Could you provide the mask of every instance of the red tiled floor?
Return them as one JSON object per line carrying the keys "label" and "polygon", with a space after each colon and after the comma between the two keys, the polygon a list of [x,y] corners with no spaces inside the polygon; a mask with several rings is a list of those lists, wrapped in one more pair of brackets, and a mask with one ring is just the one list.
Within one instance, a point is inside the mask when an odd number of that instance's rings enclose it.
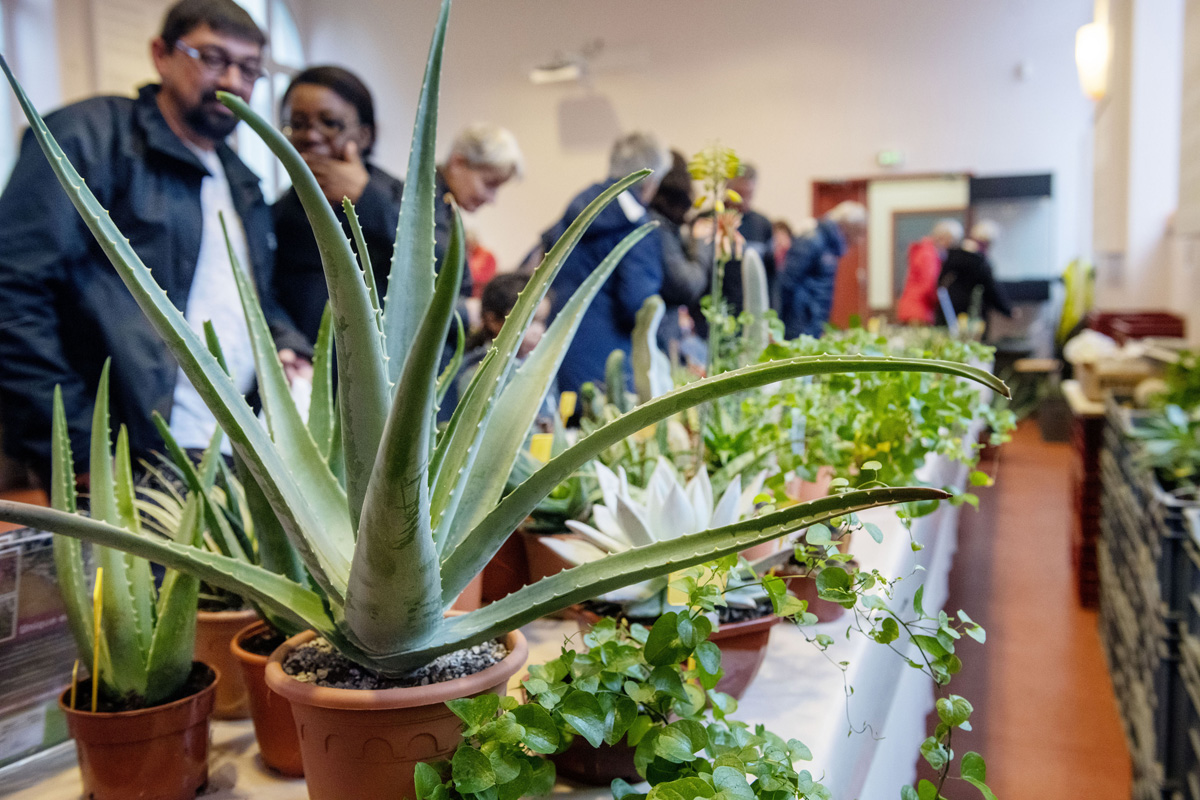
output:
{"label": "red tiled floor", "polygon": [[1073,581],[1069,545],[1071,509],[1069,487],[1070,445],[1043,443],[1036,425],[1023,424],[995,461],[983,466],[997,478],[994,488],[980,490],[980,511],[963,510],[947,610],[963,609],[988,629],[986,646],[968,642],[959,649],[965,667],[949,687],[975,706],[972,732],[956,735],[953,744],[957,754],[976,749],[988,761],[988,785],[1003,800],[1030,798],[1125,800],[1130,797],[1130,761],[1099,639],[1096,612],[1079,607]]}

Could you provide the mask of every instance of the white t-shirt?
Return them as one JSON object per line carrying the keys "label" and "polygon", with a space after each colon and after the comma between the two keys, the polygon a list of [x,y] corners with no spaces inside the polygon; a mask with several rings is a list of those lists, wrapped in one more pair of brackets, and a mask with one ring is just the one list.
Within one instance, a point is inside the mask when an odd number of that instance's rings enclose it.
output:
{"label": "white t-shirt", "polygon": [[[250,270],[247,241],[241,219],[234,206],[228,182],[216,151],[205,151],[186,143],[211,174],[203,178],[201,187],[202,233],[198,259],[185,312],[186,321],[202,338],[204,321],[212,321],[235,385],[243,393],[249,392],[254,386],[255,368],[249,333],[239,298],[219,214],[223,213],[233,250],[243,270]],[[207,448],[216,427],[215,419],[181,369],[174,392],[170,423],[171,433],[183,448]],[[222,453],[231,453],[227,437],[222,444]]]}

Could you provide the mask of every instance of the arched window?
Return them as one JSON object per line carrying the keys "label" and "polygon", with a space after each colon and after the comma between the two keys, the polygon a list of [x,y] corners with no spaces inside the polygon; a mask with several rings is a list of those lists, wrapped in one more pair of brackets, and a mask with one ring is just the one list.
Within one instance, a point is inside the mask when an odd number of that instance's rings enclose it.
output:
{"label": "arched window", "polygon": [[[256,85],[251,104],[258,114],[273,123],[277,123],[276,112],[279,102],[291,79],[305,64],[301,37],[294,17],[284,0],[236,0],[249,12],[256,22],[268,35],[270,44],[264,63],[265,77]],[[262,179],[262,188],[268,202],[272,202],[289,183],[282,166],[258,136],[243,124],[237,129],[237,149],[240,156]]]}

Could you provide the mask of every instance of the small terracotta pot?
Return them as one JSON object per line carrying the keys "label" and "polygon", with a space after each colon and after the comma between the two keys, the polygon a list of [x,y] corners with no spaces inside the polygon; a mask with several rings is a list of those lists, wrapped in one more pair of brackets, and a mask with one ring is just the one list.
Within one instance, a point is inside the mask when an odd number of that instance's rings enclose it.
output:
{"label": "small terracotta pot", "polygon": [[240,630],[230,643],[230,651],[236,659],[248,692],[250,712],[263,763],[269,768],[289,777],[300,777],[304,774],[298,737],[290,703],[267,687],[265,675],[268,656],[250,652],[242,647],[241,643],[268,630],[267,622],[260,620]]}
{"label": "small terracotta pot", "polygon": [[482,590],[483,586],[483,574],[482,572],[469,582],[452,605],[452,610],[464,612],[477,610],[483,606]]}
{"label": "small terracotta pot", "polygon": [[254,609],[245,610],[212,612],[198,611],[196,631],[195,658],[216,667],[220,677],[217,683],[215,705],[213,717],[217,719],[244,719],[250,715],[248,693],[238,663],[231,653],[230,644],[236,634],[259,617]]}
{"label": "small terracotta pot", "polygon": [[837,621],[848,611],[839,604],[819,597],[818,590],[815,577],[797,572],[790,572],[785,569],[779,573],[780,577],[784,578],[787,583],[789,593],[801,600],[806,601],[808,612],[815,615],[819,623]]}
{"label": "small terracotta pot", "polygon": [[741,622],[724,623],[710,635],[710,639],[721,651],[721,662],[724,673],[715,689],[740,699],[759,670],[766,656],[771,628],[781,620],[772,613],[762,617]]}
{"label": "small terracotta pot", "polygon": [[290,701],[296,721],[310,800],[345,800],[363,798],[395,798],[415,796],[414,773],[416,763],[448,758],[461,740],[461,721],[443,705],[447,700],[489,693],[505,694],[508,680],[524,666],[529,646],[520,631],[511,632],[505,640],[510,654],[498,664],[473,675],[427,686],[370,691],[320,687],[294,680],[283,671],[282,662],[292,650],[317,636],[311,630],[290,639],[270,656],[266,670],[267,686]]}
{"label": "small terracotta pot", "polygon": [[[213,710],[218,674],[211,666],[211,679],[205,688],[194,694],[170,703],[140,710],[111,713],[94,713],[69,709],[70,688],[59,697],[59,708],[66,717],[69,733],[75,739],[84,795],[87,800],[191,800],[208,782],[209,721]],[[78,688],[81,697],[91,682],[81,682]]]}
{"label": "small terracotta pot", "polygon": [[[765,658],[771,628],[781,620],[774,613],[761,617],[741,622],[724,623],[710,635],[709,640],[716,644],[721,652],[721,663],[724,673],[715,689],[740,699],[759,670]],[[581,606],[572,606],[570,611],[584,633],[602,617]]]}
{"label": "small terracotta pot", "polygon": [[599,748],[594,748],[581,736],[577,736],[565,751],[548,757],[555,765],[558,776],[589,786],[606,786],[618,778],[631,782],[642,781],[634,765],[635,748],[625,743],[624,739],[616,745],[601,744]]}

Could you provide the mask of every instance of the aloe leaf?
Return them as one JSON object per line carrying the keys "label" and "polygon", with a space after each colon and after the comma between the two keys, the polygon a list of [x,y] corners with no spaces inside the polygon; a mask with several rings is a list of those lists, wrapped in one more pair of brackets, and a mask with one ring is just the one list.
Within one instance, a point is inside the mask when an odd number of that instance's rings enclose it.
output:
{"label": "aloe leaf", "polygon": [[317,630],[320,634],[338,640],[343,638],[328,614],[321,596],[289,579],[262,568],[192,546],[149,536],[135,534],[110,524],[57,510],[0,499],[0,520],[76,538],[106,547],[122,549],[134,555],[190,574],[209,584],[225,589],[264,606],[272,612],[291,619],[294,623]]}
{"label": "aloe leaf", "polygon": [[245,317],[256,366],[259,394],[272,438],[279,453],[289,465],[293,475],[324,522],[322,529],[307,532],[309,544],[320,553],[336,554],[339,559],[351,560],[354,538],[347,509],[347,495],[334,477],[292,399],[288,383],[253,285],[240,263],[232,246],[222,217],[221,221],[232,269]]}
{"label": "aloe leaf", "polygon": [[769,328],[765,315],[770,307],[768,282],[764,264],[758,252],[752,248],[745,248],[741,264],[741,273],[744,308],[744,313],[751,315],[751,321],[744,326],[741,357],[743,363],[752,363],[762,354],[769,342]]}
{"label": "aloe leaf", "polygon": [[429,491],[428,474],[437,374],[441,351],[455,307],[464,266],[462,220],[456,212],[446,260],[436,283],[435,292],[400,378],[364,506],[347,595],[346,620],[355,637],[368,652],[385,652],[401,643],[420,643],[434,634],[442,620],[440,573],[428,510]]}
{"label": "aloe leaf", "polygon": [[234,453],[235,467],[242,483],[247,509],[253,524],[256,543],[257,562],[248,558],[249,563],[256,563],[265,569],[288,578],[302,587],[310,587],[304,566],[279,522],[258,482],[246,468],[244,462]]}
{"label": "aloe leaf", "polygon": [[19,101],[34,136],[71,201],[135,299],[236,448],[243,450],[247,464],[259,479],[273,507],[295,545],[301,549],[310,572],[332,599],[342,603],[350,564],[307,549],[304,540],[308,531],[319,529],[323,522],[308,504],[305,495],[242,396],[212,354],[156,282],[150,272],[67,159],[2,57],[0,64]]}
{"label": "aloe leaf", "polygon": [[[93,650],[92,615],[91,595],[84,569],[81,544],[77,540],[62,536],[54,536],[52,545],[56,575],[68,620],[81,660],[94,675],[94,669],[91,663]],[[52,424],[52,476],[50,498],[52,508],[74,516],[76,509],[75,479],[69,433],[62,398],[61,388],[57,385],[54,392]]]}
{"label": "aloe leaf", "polygon": [[440,407],[448,390],[457,377],[463,361],[466,337],[461,317],[457,313],[455,317],[456,333],[456,342],[455,349],[450,360],[438,379],[436,396],[435,401],[437,406]]}
{"label": "aloe leaf", "polygon": [[[139,696],[144,694],[146,681],[146,659],[150,634],[150,620],[140,618],[136,607],[125,553],[105,547],[93,548],[93,556],[96,566],[103,569],[102,591],[103,619],[102,633],[111,662],[111,670],[100,680],[119,695],[132,692]],[[92,518],[117,526],[122,522],[116,495],[116,484],[110,440],[109,391],[110,362],[106,360],[98,386],[92,421],[90,464],[90,493]]]}
{"label": "aloe leaf", "polygon": [[365,281],[345,234],[330,205],[305,162],[283,135],[239,98],[219,91],[218,98],[259,135],[286,169],[311,225],[321,255],[332,310],[341,412],[344,418],[343,442],[347,468],[346,492],[348,497],[352,529],[356,527],[387,414],[389,386],[382,343]]}
{"label": "aloe leaf", "polygon": [[403,371],[426,312],[434,294],[436,179],[436,136],[441,65],[450,6],[446,1],[442,6],[435,26],[416,112],[403,194],[394,245],[383,317],[383,328],[386,341],[389,378],[395,383]]}
{"label": "aloe leaf", "polygon": [[[133,614],[136,621],[136,632],[142,652],[148,653],[151,646],[156,620],[155,602],[156,590],[149,562],[126,555],[124,559],[127,579],[129,583]],[[135,533],[141,533],[140,517],[136,505],[135,491],[126,425],[119,429],[116,451],[115,484],[118,512],[122,527]]]}
{"label": "aloe leaf", "polygon": [[[467,535],[500,498],[517,457],[569,346],[590,303],[628,251],[653,230],[654,225],[644,225],[627,235],[606,257],[571,296],[540,341],[506,386],[496,402],[489,425],[483,432],[479,453],[468,475],[465,492],[473,501],[462,506],[452,522],[447,519],[438,535],[446,540],[442,552],[455,550]],[[475,575],[443,572],[443,602],[452,602]]]}
{"label": "aloe leaf", "polygon": [[670,391],[674,386],[670,361],[658,348],[657,333],[665,312],[665,305],[659,295],[650,295],[637,312],[635,325],[632,336],[631,360],[635,389],[639,402],[645,402]]}
{"label": "aloe leaf", "polygon": [[355,250],[358,256],[361,269],[373,312],[373,318],[381,335],[383,334],[383,324],[379,293],[375,280],[372,262],[363,231],[354,206],[348,197],[343,197],[343,209],[350,227]]}
{"label": "aloe leaf", "polygon": [[460,419],[453,427],[433,483],[432,517],[435,528],[440,528],[443,517],[453,519],[466,488],[466,476],[471,470],[482,440],[476,433],[488,427],[496,395],[506,383],[514,367],[514,358],[530,322],[547,290],[563,263],[597,215],[620,194],[650,173],[644,170],[617,181],[590,203],[550,250],[540,266],[534,271],[493,343],[494,356],[482,363],[466,392],[459,400]]}
{"label": "aloe leaf", "polygon": [[636,408],[597,429],[553,459],[503,499],[471,532],[463,545],[444,559],[443,572],[450,575],[477,574],[517,526],[555,486],[592,458],[634,433],[684,410],[713,399],[790,378],[821,374],[863,372],[921,372],[942,373],[971,379],[1007,396],[1008,390],[1004,383],[986,371],[955,362],[884,357],[824,355],[799,357],[753,365],[691,383]]}
{"label": "aloe leaf", "polygon": [[309,431],[324,459],[328,461],[332,447],[334,410],[332,383],[332,321],[330,309],[327,303],[323,313],[313,354],[313,379],[308,420]]}
{"label": "aloe leaf", "polygon": [[[157,607],[158,619],[147,655],[147,683],[145,693],[147,705],[160,703],[176,693],[185,682],[192,668],[197,610],[200,582],[196,577],[169,569],[164,578]],[[201,512],[197,494],[192,494],[185,505],[179,538],[195,546],[202,537]],[[147,565],[145,559],[135,559]]]}
{"label": "aloe leaf", "polygon": [[229,376],[229,369],[215,328],[210,320],[205,320],[203,326],[205,342],[210,352],[219,364],[222,371]]}
{"label": "aloe leaf", "polygon": [[500,636],[544,615],[595,596],[697,564],[704,563],[830,519],[884,505],[948,497],[946,492],[928,487],[903,487],[853,491],[793,506],[757,518],[628,550],[542,579],[476,611],[447,619],[440,634],[421,649],[376,658],[386,670],[398,670],[409,664],[423,664],[441,654]]}

